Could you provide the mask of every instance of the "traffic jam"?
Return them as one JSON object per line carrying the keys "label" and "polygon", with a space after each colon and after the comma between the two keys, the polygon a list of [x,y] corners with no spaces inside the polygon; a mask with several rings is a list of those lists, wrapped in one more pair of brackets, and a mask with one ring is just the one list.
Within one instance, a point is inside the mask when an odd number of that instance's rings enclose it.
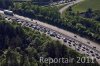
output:
{"label": "traffic jam", "polygon": [[[70,37],[60,33],[52,29],[46,27],[42,25],[39,25],[38,22],[32,22],[33,20],[32,21],[28,21],[23,19],[14,17],[15,16],[10,16],[5,14],[5,15],[2,16],[8,21],[11,22],[16,22],[20,24],[22,25],[20,26],[28,27],[32,29],[32,30],[36,30],[46,34],[47,35],[51,36],[51,37],[56,39],[62,41],[65,46],[66,44],[66,46],[71,48],[78,52],[79,52],[91,58],[94,58],[100,60],[100,52],[96,50],[96,47],[91,47],[85,44]],[[77,36],[73,36],[76,37],[77,39]]]}

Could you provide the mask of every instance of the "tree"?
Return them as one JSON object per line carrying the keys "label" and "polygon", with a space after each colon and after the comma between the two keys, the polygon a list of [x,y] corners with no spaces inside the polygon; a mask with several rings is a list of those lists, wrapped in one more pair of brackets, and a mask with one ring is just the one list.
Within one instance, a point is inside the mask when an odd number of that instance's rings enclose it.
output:
{"label": "tree", "polygon": [[9,6],[13,7],[13,1],[11,0],[0,0],[0,8],[9,8]]}
{"label": "tree", "polygon": [[85,16],[85,17],[90,18],[94,17],[93,16],[93,12],[91,8],[90,8],[86,11]]}
{"label": "tree", "polygon": [[6,57],[6,65],[9,66],[19,66],[16,58],[16,55],[13,50],[12,52],[10,48],[7,52]]}

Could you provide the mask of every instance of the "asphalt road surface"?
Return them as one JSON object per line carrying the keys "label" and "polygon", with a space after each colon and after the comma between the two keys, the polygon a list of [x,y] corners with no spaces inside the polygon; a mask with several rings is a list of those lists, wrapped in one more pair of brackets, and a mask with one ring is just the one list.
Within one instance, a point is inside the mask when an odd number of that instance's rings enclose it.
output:
{"label": "asphalt road surface", "polygon": [[[51,38],[58,40],[64,43],[66,46],[71,48],[77,51],[77,52],[81,52],[80,53],[88,55],[89,57],[93,57],[96,58],[99,63],[100,63],[100,55],[99,57],[100,53],[100,45],[85,38],[79,36],[71,32],[67,31],[66,31],[55,26],[50,25],[46,23],[42,22],[38,20],[32,20],[26,17],[20,16],[15,14],[14,16],[8,16],[3,14],[3,11],[0,11],[0,13],[9,19],[10,17],[10,19],[14,19],[19,23],[20,23],[25,26],[28,27],[29,27],[36,30],[43,31],[43,32],[46,31],[46,34],[50,36],[51,36]],[[29,25],[33,24],[32,25],[32,26]],[[39,25],[34,25],[37,24]]]}
{"label": "asphalt road surface", "polygon": [[72,6],[80,2],[85,1],[83,0],[78,0],[70,2],[69,3],[58,11],[62,14],[63,12],[64,11],[71,6]]}

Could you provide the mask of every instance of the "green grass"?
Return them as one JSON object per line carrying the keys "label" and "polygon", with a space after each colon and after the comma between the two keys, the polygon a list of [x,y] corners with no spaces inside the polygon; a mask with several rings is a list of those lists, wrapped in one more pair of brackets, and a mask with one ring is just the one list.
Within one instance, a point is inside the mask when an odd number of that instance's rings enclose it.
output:
{"label": "green grass", "polygon": [[80,3],[73,6],[73,9],[75,12],[80,11],[78,12],[83,12],[87,10],[88,8],[92,8],[94,10],[100,10],[100,0],[84,0],[84,1]]}

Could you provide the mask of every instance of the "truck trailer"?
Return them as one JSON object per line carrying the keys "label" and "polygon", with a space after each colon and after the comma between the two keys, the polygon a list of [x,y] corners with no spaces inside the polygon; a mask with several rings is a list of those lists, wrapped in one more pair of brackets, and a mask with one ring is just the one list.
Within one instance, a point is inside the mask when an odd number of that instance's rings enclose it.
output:
{"label": "truck trailer", "polygon": [[7,15],[13,16],[13,11],[8,10],[4,10],[4,14]]}

